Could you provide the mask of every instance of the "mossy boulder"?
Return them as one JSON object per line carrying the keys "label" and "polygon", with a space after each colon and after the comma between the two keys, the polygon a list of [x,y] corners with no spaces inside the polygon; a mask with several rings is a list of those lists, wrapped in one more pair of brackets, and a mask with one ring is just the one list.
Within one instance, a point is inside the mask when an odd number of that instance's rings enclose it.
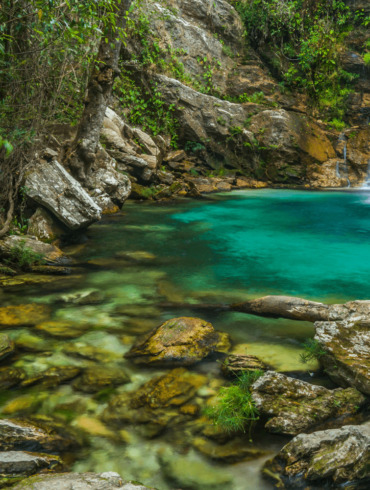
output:
{"label": "mossy boulder", "polygon": [[326,373],[338,384],[345,387],[350,386],[356,388],[366,395],[370,395],[370,322],[366,316],[364,320],[354,321],[320,322],[315,323],[316,330],[315,339],[319,344],[325,353],[320,356],[320,362],[324,368]]}
{"label": "mossy boulder", "polygon": [[268,371],[252,385],[252,394],[255,404],[261,415],[268,418],[265,428],[271,432],[290,435],[295,435],[322,425],[329,420],[341,418],[355,414],[364,403],[366,398],[354,388],[329,390],[321,386],[314,385],[273,371]]}
{"label": "mossy boulder", "polygon": [[195,395],[197,391],[206,381],[206,377],[195,373],[191,373],[182,368],[178,368],[171,371],[166,374],[152,379],[143,385],[136,392],[128,392],[120,394],[112,398],[103,414],[103,420],[108,423],[115,426],[121,426],[127,422],[135,424],[146,424],[145,435],[150,436],[154,436],[158,434],[167,426],[171,424],[177,424],[184,420],[194,417],[197,413],[181,413],[179,409],[187,404]]}
{"label": "mossy boulder", "polygon": [[32,303],[34,304],[26,304],[15,306],[8,306],[0,308],[0,327],[10,327],[27,326],[31,326],[46,320],[50,314],[50,309],[47,305],[38,304]]}
{"label": "mossy boulder", "polygon": [[344,488],[360,490],[368,489],[370,484],[370,423],[359,426],[350,425],[337,429],[320,431],[309,434],[300,434],[286,445],[282,449],[273,459],[266,462],[263,469],[263,473],[267,478],[272,479],[277,487],[296,490],[311,488]]}
{"label": "mossy boulder", "polygon": [[218,350],[225,351],[225,335],[215,331],[211,323],[198,318],[184,317],[169,320],[162,324],[133,346],[126,356],[136,364],[179,366],[186,366],[194,364],[205,358],[210,354]]}
{"label": "mossy boulder", "polygon": [[10,355],[14,350],[14,342],[5,334],[0,333],[0,360],[4,359]]}

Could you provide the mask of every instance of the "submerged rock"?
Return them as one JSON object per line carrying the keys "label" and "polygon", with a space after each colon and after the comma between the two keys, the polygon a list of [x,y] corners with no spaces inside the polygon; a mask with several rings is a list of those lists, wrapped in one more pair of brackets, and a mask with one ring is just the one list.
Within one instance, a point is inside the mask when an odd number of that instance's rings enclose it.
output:
{"label": "submerged rock", "polygon": [[80,305],[84,305],[99,304],[104,301],[104,294],[100,291],[96,289],[88,289],[90,290],[77,291],[72,293],[66,294],[60,296],[60,301],[66,303]]}
{"label": "submerged rock", "polygon": [[315,432],[310,434],[299,434],[280,451],[277,456],[265,464],[263,471],[264,475],[274,480],[278,488],[287,488],[296,490],[310,488],[352,488],[358,490],[369,488],[370,482],[369,466],[370,462],[370,423],[359,426],[345,426],[341,428]]}
{"label": "submerged rock", "polygon": [[172,366],[179,365],[185,366],[194,364],[200,361],[206,357],[211,353],[218,350],[222,343],[222,350],[224,350],[224,335],[215,331],[211,324],[198,318],[181,317],[166,321],[142,340],[133,346],[130,351],[126,356],[136,364],[147,364],[168,365]]}
{"label": "submerged rock", "polygon": [[22,451],[7,451],[5,452],[0,452],[0,486],[9,485],[25,477],[36,474],[43,470],[63,470],[63,464],[59,457],[45,454],[34,453]]}
{"label": "submerged rock", "polygon": [[223,444],[219,444],[201,437],[196,437],[193,442],[193,446],[204,455],[218,461],[226,463],[233,463],[245,460],[249,460],[256,459],[266,454],[266,452],[256,448],[248,442],[247,438],[241,439],[242,438],[237,438]]}
{"label": "submerged rock", "polygon": [[14,349],[14,342],[5,334],[0,333],[0,360],[4,359],[12,353],[13,353]]}
{"label": "submerged rock", "polygon": [[26,375],[25,371],[23,369],[14,367],[0,367],[0,390],[6,390],[18,384],[25,379]]}
{"label": "submerged rock", "polygon": [[75,324],[71,322],[55,321],[46,321],[48,322],[43,322],[35,326],[35,330],[46,334],[52,337],[61,338],[71,338],[71,339],[79,337],[89,329],[89,325],[83,324]]}
{"label": "submerged rock", "polygon": [[120,367],[100,366],[94,366],[85,369],[83,373],[73,384],[74,389],[87,393],[96,393],[102,390],[125,384],[131,381],[129,377]]}
{"label": "submerged rock", "polygon": [[232,488],[232,476],[223,469],[214,467],[209,465],[203,461],[199,461],[198,459],[181,456],[170,451],[165,451],[159,454],[159,460],[164,474],[168,481],[177,488],[191,489],[196,490],[223,490],[228,488]]}
{"label": "submerged rock", "polygon": [[73,379],[78,376],[81,370],[77,367],[71,366],[56,366],[48,369],[36,375],[25,380],[21,384],[21,386],[24,387],[32,386],[36,384],[42,385],[44,387],[54,387]]}
{"label": "submerged rock", "polygon": [[59,453],[71,449],[79,445],[77,440],[60,424],[46,420],[40,420],[0,419],[0,451],[19,450],[24,450],[29,451]]}
{"label": "submerged rock", "polygon": [[265,428],[271,432],[290,435],[295,435],[318,426],[331,419],[347,416],[356,413],[365,401],[365,397],[354,388],[331,390],[296,379],[269,370],[252,385],[252,396],[260,414],[269,418]]}
{"label": "submerged rock", "polygon": [[26,194],[35,201],[46,208],[71,230],[77,230],[86,227],[101,218],[101,209],[93,200],[82,187],[79,182],[72,177],[56,160],[49,162],[41,161],[29,172],[25,184]]}
{"label": "submerged rock", "polygon": [[319,359],[326,372],[333,380],[341,386],[351,386],[356,388],[367,395],[370,395],[370,322],[367,318],[363,320],[355,321],[319,322],[315,323],[316,331],[315,337],[324,352]]}
{"label": "submerged rock", "polygon": [[50,314],[50,309],[48,306],[39,304],[24,304],[24,305],[0,307],[0,327],[6,327],[31,326],[46,320]]}
{"label": "submerged rock", "polygon": [[129,490],[155,490],[148,487],[144,486],[136,482],[123,481],[119,474],[114,472],[100,473],[102,474],[92,473],[62,473],[51,475],[40,475],[36,477],[31,477],[24,480],[19,484],[14,487],[14,490],[68,490],[72,489],[87,490],[110,490],[114,489]]}
{"label": "submerged rock", "polygon": [[257,357],[252,355],[234,355],[236,354],[227,356],[227,357],[222,364],[221,369],[222,373],[227,377],[237,377],[244,373],[244,372],[260,370],[260,371],[264,371],[268,369],[267,365]]}
{"label": "submerged rock", "polygon": [[103,420],[108,423],[117,426],[127,422],[146,425],[146,435],[151,437],[157,435],[170,423],[177,423],[187,417],[197,414],[183,414],[179,413],[178,408],[185,404],[194,397],[198,389],[204,384],[206,380],[205,376],[200,375],[188,372],[181,368],[177,368],[162,376],[156,377],[152,379],[140,387],[137,391],[123,393],[112,398],[103,414]]}

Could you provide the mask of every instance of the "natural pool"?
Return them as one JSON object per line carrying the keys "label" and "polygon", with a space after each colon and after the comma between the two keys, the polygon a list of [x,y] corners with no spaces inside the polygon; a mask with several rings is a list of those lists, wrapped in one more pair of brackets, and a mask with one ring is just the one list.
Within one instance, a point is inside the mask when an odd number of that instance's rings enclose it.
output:
{"label": "natural pool", "polygon": [[[266,456],[233,464],[217,461],[200,453],[193,441],[203,435],[193,418],[171,426],[156,437],[149,438],[143,429],[126,422],[118,429],[104,422],[102,415],[110,399],[118,394],[137,389],[142,384],[166,370],[133,367],[123,356],[138,335],[146,333],[166,319],[178,316],[199,316],[213,323],[215,328],[230,334],[235,352],[256,354],[282,372],[307,369],[299,360],[302,342],[313,335],[313,326],[308,323],[263,319],[241,314],[201,308],[199,304],[231,303],[269,294],[286,294],[329,302],[342,302],[353,299],[370,299],[370,247],[370,194],[365,192],[310,192],[283,190],[249,190],[211,196],[205,200],[154,204],[126,204],[121,214],[109,217],[87,230],[88,242],[67,248],[76,261],[76,273],[32,286],[21,286],[4,291],[0,297],[3,305],[35,302],[50,307],[52,321],[65,322],[64,333],[36,327],[7,330],[19,349],[13,364],[25,370],[31,378],[51,366],[62,366],[118,368],[127,373],[132,382],[93,393],[85,393],[74,380],[51,389],[40,389],[41,384],[21,389],[16,387],[2,395],[1,408],[3,418],[36,413],[56,417],[67,425],[81,429],[86,433],[85,448],[78,452],[73,467],[76,471],[116,471],[126,478],[138,480],[159,489],[182,488],[169,476],[177,469],[200,478],[193,488],[203,488],[202,484],[217,468],[231,482],[227,488],[238,490],[271,488],[259,475],[259,469]],[[205,377],[206,382],[196,395],[195,402],[201,407],[224,381],[220,378],[219,361],[212,359],[196,366],[191,372]],[[285,439],[260,432],[254,434],[252,446],[275,453],[284,443]],[[78,300],[75,292],[97,289],[98,297],[90,301]]]}

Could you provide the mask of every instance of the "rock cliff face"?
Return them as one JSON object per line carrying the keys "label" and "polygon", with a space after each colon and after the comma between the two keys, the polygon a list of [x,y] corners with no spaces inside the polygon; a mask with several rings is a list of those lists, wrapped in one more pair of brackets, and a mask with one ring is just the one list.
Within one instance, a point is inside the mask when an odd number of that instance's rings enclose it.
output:
{"label": "rock cliff face", "polygon": [[[205,166],[216,171],[222,168],[241,173],[248,179],[256,179],[270,184],[295,185],[316,188],[358,186],[365,182],[370,152],[368,145],[368,130],[360,128],[366,126],[366,101],[369,96],[368,70],[361,56],[354,49],[356,34],[348,42],[348,52],[342,54],[342,62],[348,72],[357,75],[350,111],[354,127],[339,133],[322,122],[309,116],[304,95],[288,95],[281,93],[278,83],[270,73],[267,65],[253,49],[247,46],[243,38],[244,27],[238,14],[229,2],[222,0],[211,2],[207,0],[171,0],[164,2],[149,0],[147,4],[150,22],[149,35],[163,53],[167,53],[166,63],[152,65],[138,75],[134,68],[133,73],[144,85],[154,83],[168,105],[173,105],[179,129],[179,144],[183,147],[196,144],[204,146],[206,151],[202,156]],[[133,42],[127,47],[127,55],[137,55],[141,47]],[[363,8],[358,2],[349,2],[352,9]],[[176,69],[168,68],[175,59]]]}

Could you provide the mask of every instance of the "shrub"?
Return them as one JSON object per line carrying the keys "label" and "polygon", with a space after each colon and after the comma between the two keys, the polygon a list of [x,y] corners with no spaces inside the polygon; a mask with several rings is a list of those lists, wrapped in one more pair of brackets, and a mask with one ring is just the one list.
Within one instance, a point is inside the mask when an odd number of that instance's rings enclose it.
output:
{"label": "shrub", "polygon": [[251,394],[250,389],[251,385],[263,374],[262,371],[256,370],[245,372],[239,377],[235,383],[228,387],[222,387],[219,391],[217,404],[206,409],[204,413],[209,418],[219,427],[228,432],[237,432],[241,431],[246,432],[246,428],[250,433],[253,422],[259,420],[259,414]]}

